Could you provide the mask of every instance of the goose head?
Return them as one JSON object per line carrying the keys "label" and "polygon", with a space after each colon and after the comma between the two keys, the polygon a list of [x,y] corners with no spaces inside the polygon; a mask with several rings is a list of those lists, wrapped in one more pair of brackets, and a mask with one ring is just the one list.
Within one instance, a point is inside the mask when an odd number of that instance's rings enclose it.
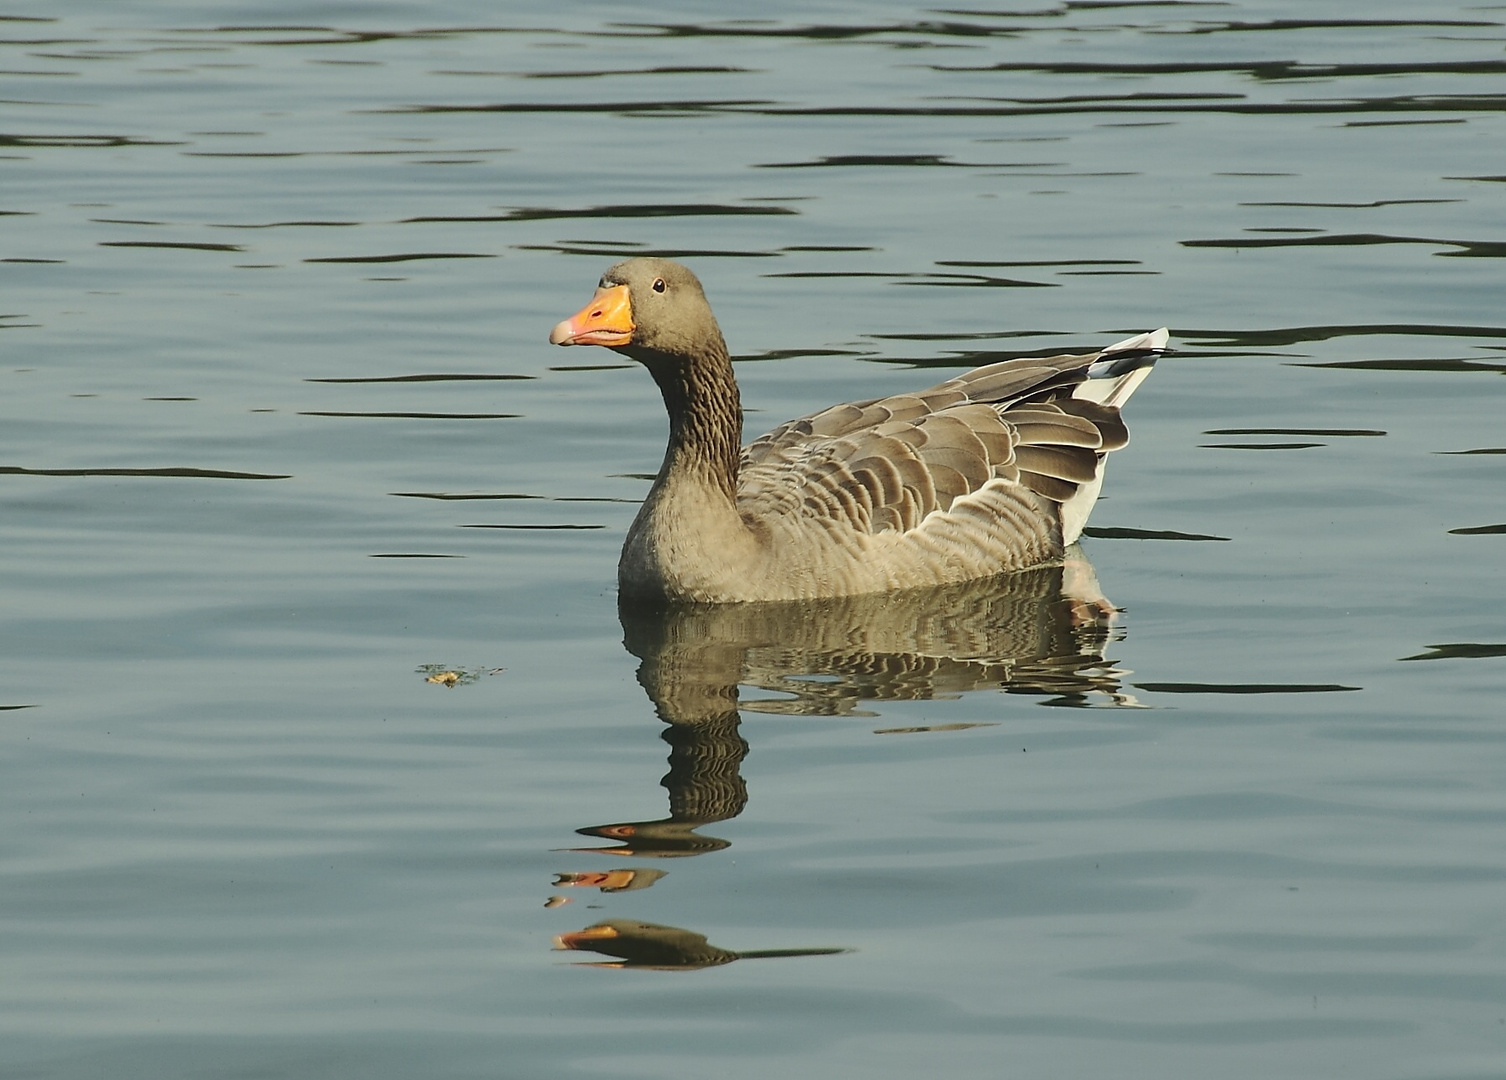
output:
{"label": "goose head", "polygon": [[590,303],[574,316],[557,324],[548,337],[552,345],[601,345],[644,362],[665,357],[692,361],[700,357],[725,356],[725,343],[698,278],[688,269],[672,260],[656,258],[635,258],[615,265],[605,272]]}

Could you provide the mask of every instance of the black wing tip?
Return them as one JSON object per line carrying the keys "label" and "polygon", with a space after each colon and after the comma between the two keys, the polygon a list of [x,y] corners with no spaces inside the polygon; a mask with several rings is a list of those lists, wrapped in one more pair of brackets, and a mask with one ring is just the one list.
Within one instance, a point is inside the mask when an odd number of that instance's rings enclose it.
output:
{"label": "black wing tip", "polygon": [[1166,350],[1165,347],[1127,350],[1122,352],[1105,353],[1086,368],[1087,379],[1101,379],[1116,378],[1139,369],[1153,366]]}
{"label": "black wing tip", "polygon": [[1088,366],[1086,373],[1088,378],[1115,378],[1139,369],[1152,366],[1168,349],[1169,331],[1164,328],[1139,335],[1109,346],[1100,353],[1097,359]]}

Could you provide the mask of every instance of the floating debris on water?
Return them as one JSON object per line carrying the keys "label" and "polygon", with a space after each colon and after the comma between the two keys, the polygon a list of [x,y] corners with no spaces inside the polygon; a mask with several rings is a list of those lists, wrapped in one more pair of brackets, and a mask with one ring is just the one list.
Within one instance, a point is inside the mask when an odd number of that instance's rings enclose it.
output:
{"label": "floating debris on water", "polygon": [[501,667],[491,668],[466,668],[440,664],[423,664],[416,669],[416,673],[425,676],[425,681],[451,688],[462,685],[469,685],[478,681],[484,676],[496,675],[507,669]]}

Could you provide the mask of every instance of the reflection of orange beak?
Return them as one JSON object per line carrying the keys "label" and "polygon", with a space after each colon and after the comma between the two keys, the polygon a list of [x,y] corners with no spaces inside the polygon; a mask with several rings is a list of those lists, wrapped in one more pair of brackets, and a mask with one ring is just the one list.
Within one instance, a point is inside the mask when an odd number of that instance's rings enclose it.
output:
{"label": "reflection of orange beak", "polygon": [[638,830],[635,824],[628,823],[597,827],[592,830],[592,834],[605,838],[618,839],[626,839],[637,835]]}
{"label": "reflection of orange beak", "polygon": [[629,290],[626,285],[598,288],[591,302],[577,314],[555,326],[548,337],[552,345],[599,345],[611,347],[630,344],[635,327]]}
{"label": "reflection of orange beak", "polygon": [[554,939],[554,947],[559,950],[593,949],[590,942],[594,940],[610,940],[619,936],[619,931],[608,925],[597,925],[574,932],[558,935]]}
{"label": "reflection of orange beak", "polygon": [[615,890],[624,888],[632,883],[638,871],[632,869],[617,869],[605,872],[590,872],[562,873],[556,875],[555,887],[578,886],[600,888],[606,890]]}

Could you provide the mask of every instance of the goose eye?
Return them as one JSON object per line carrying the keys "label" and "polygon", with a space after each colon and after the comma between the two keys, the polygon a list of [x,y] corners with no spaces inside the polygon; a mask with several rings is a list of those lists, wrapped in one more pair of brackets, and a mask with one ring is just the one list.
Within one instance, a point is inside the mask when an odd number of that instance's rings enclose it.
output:
{"label": "goose eye", "polygon": [[655,279],[652,285],[653,290],[657,293],[664,293],[666,289],[666,285],[663,279]]}

